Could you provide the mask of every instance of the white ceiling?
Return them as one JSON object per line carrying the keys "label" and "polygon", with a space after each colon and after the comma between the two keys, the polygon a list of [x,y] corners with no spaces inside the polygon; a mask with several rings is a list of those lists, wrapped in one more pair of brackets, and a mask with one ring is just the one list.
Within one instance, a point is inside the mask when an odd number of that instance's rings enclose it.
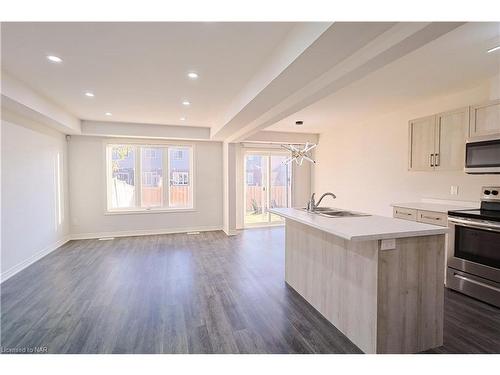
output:
{"label": "white ceiling", "polygon": [[[241,114],[245,108],[261,104],[261,108],[241,123],[242,127],[263,121],[262,128],[272,124],[267,130],[321,133],[329,128],[351,122],[358,122],[396,110],[433,96],[471,87],[500,72],[500,51],[487,55],[486,50],[500,43],[500,23],[470,23],[452,26],[411,23],[388,24],[350,23],[321,24],[315,23],[198,23],[2,23],[2,69],[81,119],[103,121],[215,127],[226,124],[221,119],[236,105]],[[355,77],[346,70],[348,60],[363,63],[383,53],[385,49],[397,59],[376,70],[360,69],[364,73]],[[292,85],[299,77],[305,78],[304,94],[314,98],[301,104],[301,89]],[[328,77],[346,83],[333,90],[320,87],[329,85]],[[53,54],[64,58],[62,65],[47,62],[46,54]],[[189,80],[186,75],[190,71],[196,71],[201,77],[197,80]],[[277,112],[273,120],[263,120],[274,107]],[[93,99],[83,96],[88,89],[96,94]],[[192,102],[191,107],[184,107],[181,102],[186,99]],[[305,122],[300,128],[293,125],[297,119]],[[399,49],[401,57],[395,55],[393,45]],[[105,116],[105,112],[113,112],[113,117]],[[347,50],[350,58],[340,55]],[[263,73],[273,73],[263,80]],[[264,80],[264,86],[255,85]],[[264,95],[270,89],[272,95]]]}
{"label": "white ceiling", "polygon": [[[485,52],[492,47],[500,44],[500,23],[467,23],[401,58],[368,75],[364,78],[320,100],[267,128],[266,130],[321,133],[330,128],[344,124],[365,121],[369,118],[382,115],[410,105],[429,97],[472,87],[500,72],[500,50],[489,54]],[[300,128],[293,124],[298,120],[303,120],[304,124]]]}
{"label": "white ceiling", "polygon": [[[195,22],[189,23],[2,23],[2,69],[25,83],[41,94],[52,100],[80,119],[202,126],[212,126],[264,63],[293,27],[295,23],[234,23]],[[52,54],[63,58],[63,64],[54,64],[47,61],[46,54]],[[189,80],[185,75],[190,71],[196,71],[200,76],[198,80]],[[88,90],[96,94],[94,98],[86,98],[83,93]],[[185,98],[193,104],[185,108],[181,103]],[[105,112],[113,112],[113,117],[105,116]],[[181,116],[188,119],[184,122],[180,121]]]}

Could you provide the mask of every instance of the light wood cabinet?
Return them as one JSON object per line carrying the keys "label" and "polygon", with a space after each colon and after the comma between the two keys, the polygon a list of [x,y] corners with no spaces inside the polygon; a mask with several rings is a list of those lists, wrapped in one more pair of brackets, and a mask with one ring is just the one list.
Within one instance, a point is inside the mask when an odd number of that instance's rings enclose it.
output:
{"label": "light wood cabinet", "polygon": [[468,107],[441,113],[409,121],[409,171],[445,171],[462,170],[464,166],[465,154],[465,144],[469,114]]}
{"label": "light wood cabinet", "polygon": [[407,220],[420,222],[430,224],[446,227],[448,226],[447,214],[442,212],[431,211],[427,210],[423,210],[411,208],[394,206],[393,209],[393,217],[402,219]]}
{"label": "light wood cabinet", "polygon": [[417,171],[422,171],[433,170],[434,165],[432,160],[434,152],[435,129],[436,125],[436,116],[430,116],[410,121],[410,170]]}
{"label": "light wood cabinet", "polygon": [[470,107],[470,115],[469,138],[477,138],[494,135],[500,135],[500,99],[490,101]]}
{"label": "light wood cabinet", "polygon": [[436,129],[434,165],[435,170],[451,171],[464,169],[465,159],[465,142],[467,133],[468,117],[469,117],[468,108],[464,108],[454,111],[450,111],[436,115]]}
{"label": "light wood cabinet", "polygon": [[406,208],[400,207],[394,207],[393,210],[393,217],[407,220],[416,221],[417,219],[417,210],[413,209]]}
{"label": "light wood cabinet", "polygon": [[443,226],[448,226],[447,221],[447,214],[438,212],[430,211],[418,210],[417,215],[417,221],[419,222],[436,225]]}

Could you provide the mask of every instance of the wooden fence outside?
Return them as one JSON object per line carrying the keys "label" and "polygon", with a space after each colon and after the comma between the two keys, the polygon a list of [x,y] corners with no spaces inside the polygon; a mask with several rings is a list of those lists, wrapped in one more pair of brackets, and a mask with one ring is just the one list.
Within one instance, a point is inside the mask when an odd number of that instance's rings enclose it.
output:
{"label": "wooden fence outside", "polygon": [[[189,186],[170,186],[169,196],[170,202],[170,207],[189,207],[190,195]],[[160,187],[143,187],[141,193],[143,206],[157,206],[161,204],[162,196],[162,192]]]}
{"label": "wooden fence outside", "polygon": [[[264,193],[261,186],[246,186],[246,211],[250,212],[254,211],[254,205],[261,209],[262,209],[262,197]],[[287,207],[288,203],[288,186],[271,186],[270,199],[269,205],[272,209],[272,207]]]}

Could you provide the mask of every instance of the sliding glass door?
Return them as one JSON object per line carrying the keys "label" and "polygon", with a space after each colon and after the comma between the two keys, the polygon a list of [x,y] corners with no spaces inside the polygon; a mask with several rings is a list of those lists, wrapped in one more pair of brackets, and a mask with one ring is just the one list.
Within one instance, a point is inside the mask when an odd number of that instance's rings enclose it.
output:
{"label": "sliding glass door", "polygon": [[282,162],[287,159],[288,154],[280,152],[246,152],[244,162],[244,202],[245,206],[244,219],[245,226],[259,226],[273,224],[278,224],[283,221],[279,216],[269,213],[269,208],[290,207],[291,201],[291,166]]}
{"label": "sliding glass door", "polygon": [[[279,154],[275,155],[271,155],[269,161],[270,165],[269,184],[269,208],[283,208],[290,207],[291,203],[291,165],[282,163],[288,158],[289,154]],[[284,221],[281,217],[270,213],[270,222],[274,223]]]}

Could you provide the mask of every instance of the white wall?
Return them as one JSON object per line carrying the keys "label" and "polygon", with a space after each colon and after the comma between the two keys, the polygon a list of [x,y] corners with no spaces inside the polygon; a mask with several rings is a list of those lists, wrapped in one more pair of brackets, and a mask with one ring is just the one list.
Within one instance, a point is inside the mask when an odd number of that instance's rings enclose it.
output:
{"label": "white wall", "polygon": [[237,188],[236,172],[237,158],[237,145],[233,143],[223,142],[223,156],[222,160],[223,166],[223,230],[228,235],[236,235],[237,223],[237,214],[236,210],[237,200],[236,194]]}
{"label": "white wall", "polygon": [[138,233],[155,233],[178,232],[190,230],[213,230],[222,228],[222,144],[218,142],[191,142],[195,145],[194,156],[195,189],[194,194],[195,211],[190,212],[146,213],[120,214],[105,215],[105,159],[103,142],[106,138],[85,136],[72,136],[69,145],[69,174],[70,184],[71,232],[73,236],[77,238],[112,235],[122,235]]}
{"label": "white wall", "polygon": [[[292,197],[292,207],[306,207],[311,195],[313,191],[313,177],[314,165],[309,162],[304,161],[301,167],[294,163],[293,162],[292,171],[293,182]],[[311,154],[314,161],[316,156],[314,149]]]}
{"label": "white wall", "polygon": [[[500,77],[497,76],[473,89],[427,100],[383,117],[354,124],[336,124],[327,132],[321,134],[316,156],[317,163],[314,173],[314,184],[316,193],[331,191],[338,195],[334,206],[390,216],[392,215],[391,203],[419,201],[423,198],[431,198],[472,201],[479,201],[480,186],[491,184],[500,184],[500,176],[491,175],[481,176],[468,175],[461,171],[455,172],[408,172],[408,121],[415,118],[457,108],[500,97],[499,88]],[[450,195],[450,185],[459,185],[459,195]]]}
{"label": "white wall", "polygon": [[[69,231],[68,219],[67,144],[64,135],[45,126],[3,111],[1,126],[2,157],[1,180],[1,227],[2,233],[1,246],[1,266],[2,280],[4,280],[62,244],[68,239]],[[59,156],[60,162],[59,167],[57,161]]]}

